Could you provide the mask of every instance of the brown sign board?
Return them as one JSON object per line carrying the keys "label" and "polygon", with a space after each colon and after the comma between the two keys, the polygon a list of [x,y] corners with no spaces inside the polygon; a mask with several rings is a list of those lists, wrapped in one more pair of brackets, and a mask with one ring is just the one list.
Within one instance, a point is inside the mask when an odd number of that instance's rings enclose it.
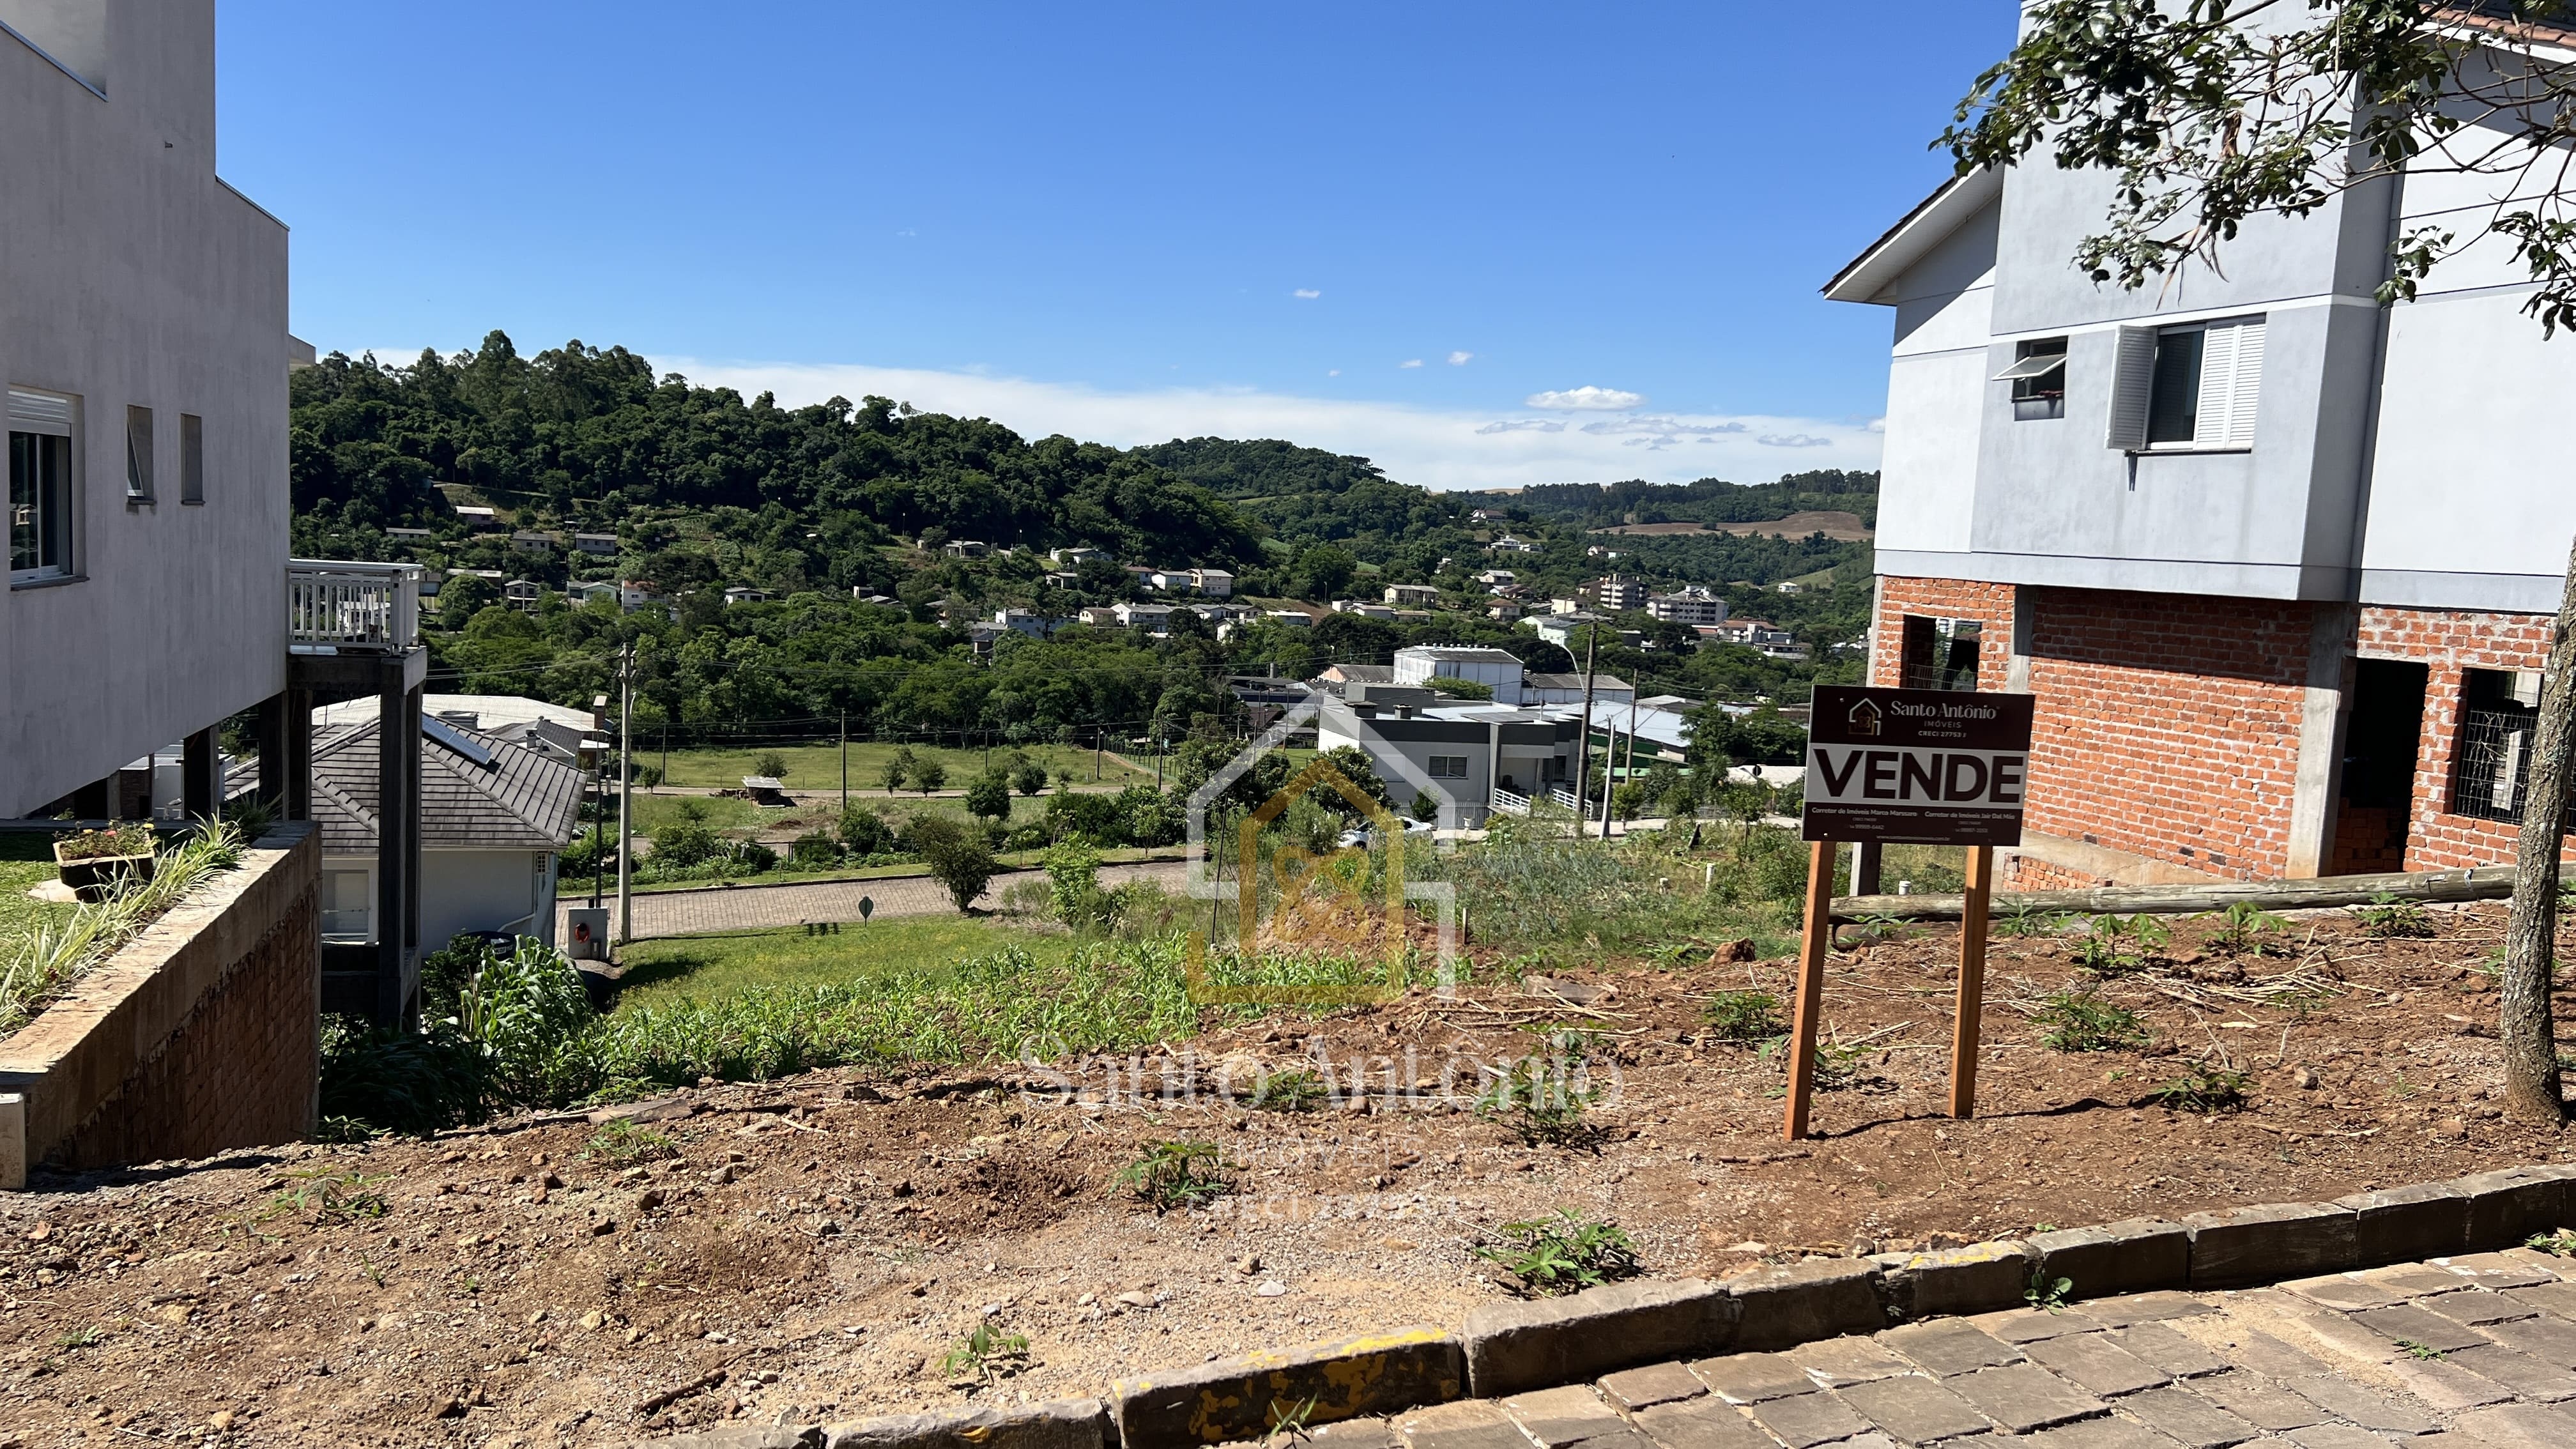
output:
{"label": "brown sign board", "polygon": [[1804,786],[1803,835],[1809,841],[2007,846],[2020,843],[2035,698],[2026,694],[1819,685],[1813,692]]}

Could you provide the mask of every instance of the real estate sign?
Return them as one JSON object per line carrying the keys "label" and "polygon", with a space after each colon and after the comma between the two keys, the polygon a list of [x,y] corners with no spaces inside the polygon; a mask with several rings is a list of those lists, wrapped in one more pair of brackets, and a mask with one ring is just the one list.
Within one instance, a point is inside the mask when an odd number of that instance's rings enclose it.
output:
{"label": "real estate sign", "polygon": [[2020,843],[2035,699],[2025,694],[1832,686],[1817,686],[1813,692],[1804,797],[1804,839],[1863,843],[2014,845]]}

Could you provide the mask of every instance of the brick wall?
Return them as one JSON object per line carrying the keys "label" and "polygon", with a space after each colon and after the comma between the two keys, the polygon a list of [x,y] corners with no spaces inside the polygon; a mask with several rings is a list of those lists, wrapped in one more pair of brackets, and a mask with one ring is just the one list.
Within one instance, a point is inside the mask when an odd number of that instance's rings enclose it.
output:
{"label": "brick wall", "polygon": [[296,1140],[311,1131],[318,1101],[318,838],[309,823],[279,826],[246,853],[241,867],[213,878],[89,974],[19,1033],[0,1043],[0,1091],[25,1095],[23,1162],[76,1167],[206,1155],[225,1148]]}
{"label": "brick wall", "polygon": [[[2427,664],[2428,676],[2404,869],[2427,871],[2501,863],[2512,860],[2519,829],[2513,824],[2448,813],[2465,670],[2538,670],[2544,665],[2553,619],[2546,615],[2404,609],[2372,606],[2361,611],[2355,651],[2360,657],[2417,661]],[[2562,851],[2562,859],[2576,859],[2576,851]]]}
{"label": "brick wall", "polygon": [[1873,682],[1895,682],[1904,614],[1981,619],[1980,688],[2001,689],[2009,667],[2015,599],[2029,611],[2029,687],[2038,697],[2027,818],[2029,829],[2221,876],[2264,879],[2285,873],[2313,608],[2308,604],[2091,590],[2034,588],[1892,577],[1883,579],[1872,653]]}

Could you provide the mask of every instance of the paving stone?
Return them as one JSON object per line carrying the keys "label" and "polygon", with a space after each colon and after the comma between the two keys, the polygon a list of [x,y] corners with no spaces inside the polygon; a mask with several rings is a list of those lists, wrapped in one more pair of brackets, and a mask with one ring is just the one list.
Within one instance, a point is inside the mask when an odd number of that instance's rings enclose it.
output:
{"label": "paving stone", "polygon": [[1781,1354],[1823,1386],[1837,1387],[1911,1372],[1912,1366],[1871,1337],[1847,1336],[1789,1348]]}
{"label": "paving stone", "polygon": [[2549,1315],[2488,1325],[2483,1331],[2497,1342],[2562,1368],[2576,1368],[2576,1325]]}
{"label": "paving stone", "polygon": [[2533,1356],[2499,1344],[2463,1349],[2445,1356],[2447,1361],[2514,1391],[2522,1397],[2552,1402],[2576,1397],[2576,1374]]}
{"label": "paving stone", "polygon": [[2183,1221],[2192,1233],[2189,1285],[2195,1290],[2234,1287],[2274,1281],[2283,1277],[2345,1271],[2357,1267],[2356,1220],[2353,1210],[2328,1203],[2276,1203],[2186,1215]]}
{"label": "paving stone", "polygon": [[1906,1375],[1850,1385],[1837,1391],[1842,1399],[1870,1422],[1904,1444],[1919,1445],[1981,1432],[1989,1427],[1988,1420],[1963,1399],[1929,1376]]}
{"label": "paving stone", "polygon": [[2229,1344],[2228,1356],[2236,1365],[2281,1379],[2286,1379],[2331,1371],[2328,1364],[2285,1343],[2269,1334],[2256,1330],[2244,1330],[2234,1335]]}
{"label": "paving stone", "polygon": [[1948,1380],[1950,1387],[1997,1424],[2017,1434],[2102,1413],[2107,1406],[2037,1366],[2024,1364],[1980,1370]]}
{"label": "paving stone", "polygon": [[2129,1327],[2109,1331],[2105,1336],[2113,1343],[2170,1375],[2187,1378],[2222,1371],[2228,1364],[2200,1343],[2162,1322],[2142,1322]]}
{"label": "paving stone", "polygon": [[2240,1370],[2194,1381],[2192,1389],[2220,1407],[2267,1432],[2280,1432],[2325,1421],[2327,1416],[2311,1401]]}
{"label": "paving stone", "polygon": [[2455,1291],[2470,1286],[2460,1276],[2423,1263],[2409,1263],[2379,1268],[2365,1269],[2355,1275],[2359,1279],[2379,1285],[2412,1298]]}
{"label": "paving stone", "polygon": [[2145,1425],[2113,1416],[2106,1416],[2038,1432],[2023,1442],[2035,1449],[2176,1449],[2176,1441]]}
{"label": "paving stone", "polygon": [[2393,1441],[2388,1437],[2348,1425],[2324,1424],[2291,1431],[2286,1437],[2303,1449],[2391,1449]]}
{"label": "paving stone", "polygon": [[1401,1440],[1390,1420],[1378,1417],[1364,1417],[1318,1426],[1308,1431],[1308,1438],[1327,1449],[1392,1449]]}
{"label": "paving stone", "polygon": [[1753,1418],[1792,1449],[1804,1449],[1867,1432],[1872,1427],[1833,1395],[1821,1391],[1808,1394],[1768,1400],[1752,1407]]}
{"label": "paving stone", "polygon": [[2576,1442],[2576,1415],[2563,1408],[2539,1405],[2517,1404],[2476,1410],[2461,1415],[2455,1427],[2469,1437],[2495,1449],[2565,1449]]}
{"label": "paving stone", "polygon": [[1542,1449],[1560,1449],[1589,1440],[1626,1432],[1626,1421],[1587,1386],[1574,1385],[1511,1396],[1500,1401],[1502,1407]]}
{"label": "paving stone", "polygon": [[1893,1329],[1879,1336],[1879,1341],[1935,1375],[1945,1377],[1984,1368],[2021,1363],[2025,1357],[2021,1351],[1980,1330],[1964,1320],[1943,1320]]}
{"label": "paving stone", "polygon": [[2221,1312],[2219,1304],[2181,1291],[2159,1290],[2085,1301],[2082,1312],[2103,1325],[2114,1327],[2152,1321],[2167,1321]]}
{"label": "paving stone", "polygon": [[2045,1340],[2025,1345],[2025,1351],[2033,1361],[2097,1396],[2110,1398],[2169,1383],[2170,1376],[2097,1333]]}
{"label": "paving stone", "polygon": [[1996,1313],[1976,1315],[1966,1320],[1982,1330],[2007,1343],[2024,1344],[2075,1334],[2097,1331],[2105,1325],[2086,1314],[2072,1309],[2051,1310],[2023,1308]]}
{"label": "paving stone", "polygon": [[2371,1429],[2406,1435],[2429,1433],[2442,1425],[2420,1408],[2339,1376],[2327,1375],[2291,1380],[2289,1388],[2331,1413]]}
{"label": "paving stone", "polygon": [[2417,1307],[2465,1326],[2477,1327],[2535,1316],[2538,1310],[2528,1304],[2499,1292],[2477,1289],[2427,1298]]}
{"label": "paving stone", "polygon": [[2121,1408],[2189,1449],[2222,1449],[2254,1439],[2260,1432],[2254,1425],[2185,1388],[2170,1387],[2142,1392],[2123,1401]]}
{"label": "paving stone", "polygon": [[2514,1397],[2512,1390],[2443,1359],[2419,1360],[2400,1356],[2389,1366],[2402,1388],[2435,1409],[2450,1412],[2508,1401]]}
{"label": "paving stone", "polygon": [[2418,1345],[2432,1350],[2446,1352],[2488,1342],[2483,1334],[2421,1308],[2408,1305],[2394,1308],[2371,1310],[2351,1315],[2352,1321],[2393,1343]]}
{"label": "paving stone", "polygon": [[1498,1406],[1487,1400],[1462,1400],[1399,1416],[1395,1425],[1410,1449],[1529,1449],[1529,1440]]}
{"label": "paving stone", "polygon": [[2469,1278],[2477,1286],[2493,1290],[2533,1287],[2561,1281],[2557,1274],[2500,1252],[2489,1252],[2434,1260],[2437,1265],[2454,1274]]}
{"label": "paving stone", "polygon": [[[2403,1352],[2392,1339],[2367,1327],[2352,1316],[2314,1307],[2283,1293],[2264,1306],[2316,1341],[2316,1346],[2344,1366],[2382,1366]],[[2330,1371],[2338,1365],[2319,1361],[2302,1353],[2314,1367],[2307,1372]],[[2296,1376],[2292,1370],[2252,1365],[2281,1377]],[[2398,1309],[2372,1311],[2379,1312],[2409,1312],[2403,1305]]]}
{"label": "paving stone", "polygon": [[2468,1197],[2453,1184],[2436,1182],[2362,1193],[2336,1199],[2336,1205],[2355,1212],[2357,1261],[2367,1266],[2413,1261],[2468,1250]]}
{"label": "paving stone", "polygon": [[1778,1449],[1774,1442],[1740,1411],[1719,1401],[1706,1400],[1654,1406],[1640,1412],[1633,1417],[1640,1430],[1662,1449]]}
{"label": "paving stone", "polygon": [[1748,1404],[1815,1391],[1817,1385],[1791,1361],[1779,1354],[1741,1354],[1692,1362],[1688,1370],[1712,1391],[1734,1404]]}
{"label": "paving stone", "polygon": [[[2524,1246],[2505,1249],[2499,1256],[2562,1281],[2576,1281],[2576,1259]],[[2576,1201],[2576,1188],[2571,1188],[2571,1201]]]}
{"label": "paving stone", "polygon": [[2500,1248],[2519,1245],[2535,1234],[2551,1231],[2565,1222],[2566,1179],[2555,1172],[2510,1168],[2462,1177],[2453,1184],[2469,1198],[2468,1241],[2472,1247]]}
{"label": "paving stone", "polygon": [[1629,1409],[1641,1409],[1652,1405],[1689,1399],[1705,1394],[1707,1387],[1680,1362],[1668,1362],[1607,1375],[1600,1380],[1600,1387],[1615,1402]]}
{"label": "paving stone", "polygon": [[2554,1283],[2520,1289],[2500,1290],[2507,1296],[2531,1305],[2543,1313],[2576,1322],[2576,1283]]}
{"label": "paving stone", "polygon": [[2393,1306],[2406,1301],[2406,1295],[2364,1280],[2355,1275],[2337,1274],[2287,1282],[2277,1285],[2284,1291],[2330,1309],[2349,1311]]}

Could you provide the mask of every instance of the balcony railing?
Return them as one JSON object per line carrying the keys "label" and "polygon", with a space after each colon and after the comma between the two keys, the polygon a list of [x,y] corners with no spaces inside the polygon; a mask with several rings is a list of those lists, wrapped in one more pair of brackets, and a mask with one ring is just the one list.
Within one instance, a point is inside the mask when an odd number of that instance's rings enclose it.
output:
{"label": "balcony railing", "polygon": [[402,651],[417,646],[421,567],[417,564],[290,559],[288,566],[289,647],[291,652]]}

